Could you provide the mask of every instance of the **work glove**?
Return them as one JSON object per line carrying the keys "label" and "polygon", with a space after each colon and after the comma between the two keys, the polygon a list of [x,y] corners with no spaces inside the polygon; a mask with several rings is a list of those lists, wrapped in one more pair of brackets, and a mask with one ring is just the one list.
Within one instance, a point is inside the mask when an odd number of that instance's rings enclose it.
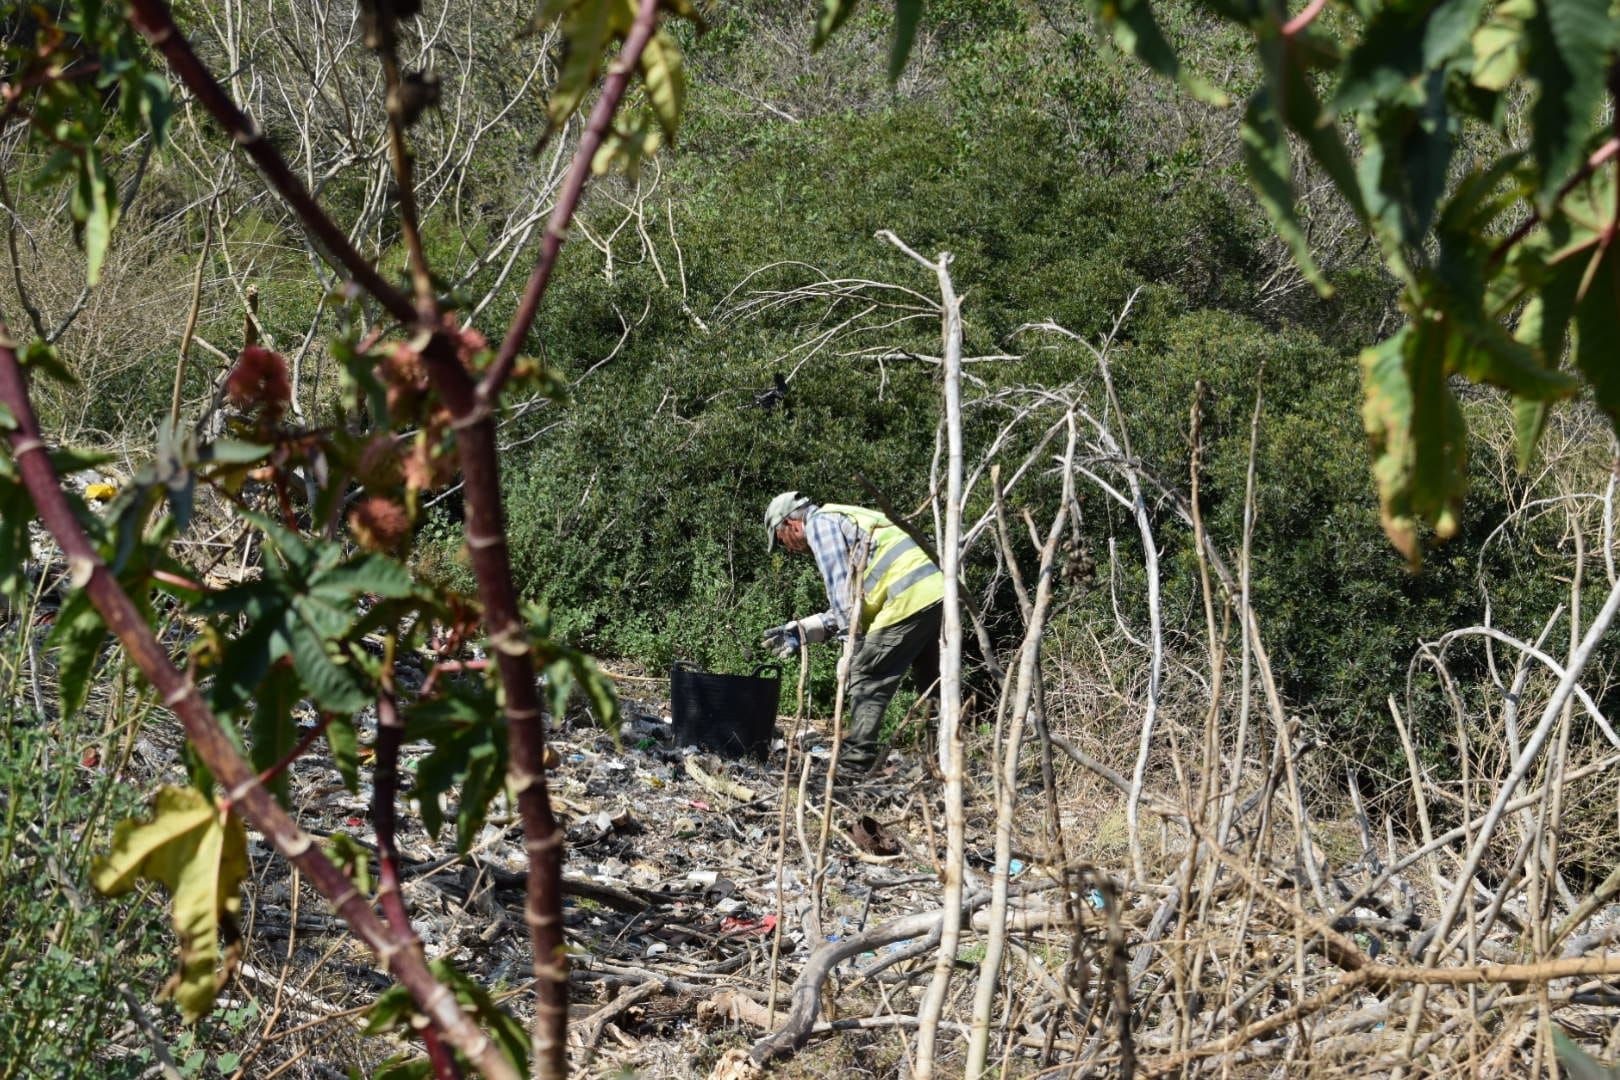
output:
{"label": "work glove", "polygon": [[787,659],[797,654],[800,648],[800,641],[797,622],[791,622],[766,630],[762,636],[762,646],[780,658]]}
{"label": "work glove", "polygon": [[801,642],[816,643],[828,640],[836,630],[836,624],[825,615],[817,614],[767,630],[762,637],[762,644],[784,660],[797,654],[801,647]]}

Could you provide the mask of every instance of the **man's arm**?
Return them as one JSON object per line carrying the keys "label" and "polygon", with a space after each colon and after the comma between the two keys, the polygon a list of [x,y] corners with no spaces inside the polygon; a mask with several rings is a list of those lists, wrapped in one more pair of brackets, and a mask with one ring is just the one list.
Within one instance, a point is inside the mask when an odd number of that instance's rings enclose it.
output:
{"label": "man's arm", "polygon": [[851,581],[852,554],[856,546],[864,543],[865,533],[849,519],[841,514],[821,512],[811,515],[806,524],[805,537],[821,573],[830,605],[823,617],[830,620],[840,634],[847,631],[850,625]]}

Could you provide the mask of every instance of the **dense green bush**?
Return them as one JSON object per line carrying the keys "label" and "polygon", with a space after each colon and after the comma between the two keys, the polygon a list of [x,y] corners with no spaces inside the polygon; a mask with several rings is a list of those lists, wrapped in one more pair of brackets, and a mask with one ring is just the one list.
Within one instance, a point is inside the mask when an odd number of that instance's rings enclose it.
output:
{"label": "dense green bush", "polygon": [[[749,274],[775,262],[793,262],[749,280],[746,289],[804,285],[820,273],[891,281],[931,293],[933,283],[871,234],[890,227],[920,251],[952,250],[970,353],[1021,352],[1025,360],[973,368],[986,393],[1021,384],[1060,385],[1088,375],[1093,362],[1078,348],[1047,349],[1017,328],[1047,318],[1096,340],[1130,296],[1141,290],[1115,353],[1116,376],[1139,456],[1172,487],[1187,488],[1186,414],[1199,378],[1209,385],[1204,509],[1223,548],[1237,550],[1254,388],[1263,384],[1268,406],[1259,452],[1254,594],[1283,688],[1342,749],[1384,763],[1399,749],[1386,734],[1385,695],[1400,690],[1416,643],[1479,618],[1474,551],[1504,510],[1504,493],[1478,477],[1465,532],[1415,577],[1406,572],[1380,532],[1361,427],[1355,349],[1373,338],[1391,295],[1376,265],[1342,266],[1340,301],[1274,304],[1260,286],[1275,266],[1261,215],[1220,168],[1165,169],[1163,160],[1100,171],[1080,165],[1076,128],[1037,110],[970,108],[984,77],[1009,78],[1025,28],[1010,27],[955,46],[967,59],[934,94],[794,122],[735,119],[699,100],[692,138],[665,166],[692,310],[708,322],[703,332],[643,259],[606,279],[593,249],[574,246],[536,334],[548,358],[577,374],[613,349],[626,321],[645,311],[617,358],[581,384],[564,423],[515,457],[508,487],[524,586],[550,602],[568,632],[592,648],[661,665],[678,655],[734,671],[747,665],[759,628],[823,603],[812,565],[765,555],[758,514],[772,492],[794,487],[826,500],[863,500],[862,473],[908,509],[926,497],[939,401],[933,366],[842,357],[836,343],[801,366],[796,349],[855,310],[805,302],[742,321],[717,319],[722,300]],[[1190,635],[1202,627],[1190,535],[1166,513],[1160,521],[1168,618]],[[1128,583],[1140,581],[1140,555],[1128,520],[1099,511],[1084,526],[1094,551],[1116,532]],[[843,347],[887,344],[937,354],[937,322],[927,319]],[[1505,566],[1500,580],[1531,609],[1551,611],[1558,586]],[[1125,93],[1106,69],[1089,78],[1064,67],[1059,82],[1086,95]],[[765,414],[753,402],[774,373],[792,373],[787,410]],[[1023,97],[1050,100],[1056,75],[1025,53]],[[1083,617],[1112,625],[1105,590],[1071,599]],[[990,419],[969,415],[970,453],[988,437]],[[1018,497],[1038,508],[1055,493],[1037,482]],[[619,210],[598,200],[590,220],[611,224]],[[1478,655],[1457,652],[1464,674]]]}

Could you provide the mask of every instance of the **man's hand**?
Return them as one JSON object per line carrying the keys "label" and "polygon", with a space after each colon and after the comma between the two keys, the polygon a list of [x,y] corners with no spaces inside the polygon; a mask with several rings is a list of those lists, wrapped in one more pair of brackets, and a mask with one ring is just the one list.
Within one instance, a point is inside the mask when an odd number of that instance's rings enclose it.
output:
{"label": "man's hand", "polygon": [[783,659],[790,658],[800,650],[801,642],[816,643],[826,641],[836,633],[836,626],[830,618],[823,614],[816,614],[767,630],[762,637],[762,644]]}
{"label": "man's hand", "polygon": [[780,658],[787,659],[797,654],[801,646],[799,623],[794,621],[766,630],[762,637],[762,645]]}

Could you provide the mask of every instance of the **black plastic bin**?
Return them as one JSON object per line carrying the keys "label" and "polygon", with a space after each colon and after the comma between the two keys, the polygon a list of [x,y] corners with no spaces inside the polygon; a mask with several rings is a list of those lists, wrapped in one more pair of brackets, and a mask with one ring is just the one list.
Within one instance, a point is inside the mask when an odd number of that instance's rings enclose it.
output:
{"label": "black plastic bin", "polygon": [[676,661],[671,668],[672,723],[677,746],[695,745],[733,757],[747,754],[762,758],[768,756],[775,726],[780,695],[781,664],[769,662],[758,665],[750,676],[706,673],[687,661]]}

